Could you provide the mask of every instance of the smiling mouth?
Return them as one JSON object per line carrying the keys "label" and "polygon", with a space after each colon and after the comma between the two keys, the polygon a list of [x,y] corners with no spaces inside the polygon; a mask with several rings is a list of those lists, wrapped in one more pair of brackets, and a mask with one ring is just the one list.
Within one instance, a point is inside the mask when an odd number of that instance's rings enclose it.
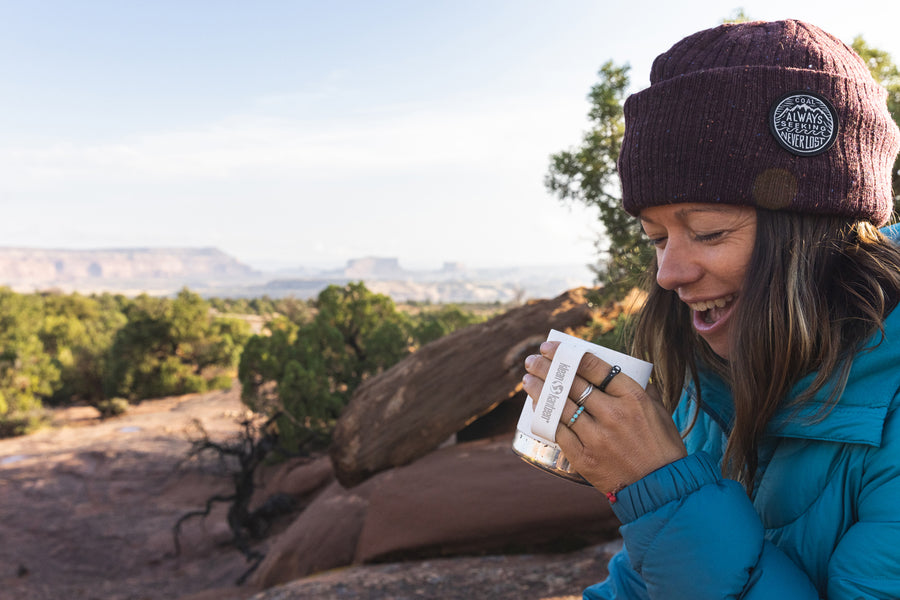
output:
{"label": "smiling mouth", "polygon": [[723,297],[700,302],[689,303],[688,306],[697,313],[701,321],[707,324],[713,324],[726,315],[730,308],[731,304],[736,297],[735,293]]}

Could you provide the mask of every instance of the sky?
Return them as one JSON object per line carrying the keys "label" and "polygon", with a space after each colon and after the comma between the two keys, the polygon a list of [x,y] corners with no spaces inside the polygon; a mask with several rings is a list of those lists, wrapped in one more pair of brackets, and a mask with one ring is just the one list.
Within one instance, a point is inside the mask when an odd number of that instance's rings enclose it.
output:
{"label": "sky", "polygon": [[734,16],[739,8],[753,19],[797,18],[814,23],[849,43],[859,34],[900,62],[900,2],[751,0],[733,4],[712,1],[464,0],[260,0],[255,2],[222,0],[0,0],[0,246],[48,248],[216,247],[254,268],[337,267],[363,256],[395,257],[407,269],[434,269],[453,261],[475,268],[594,263],[594,242],[602,231],[593,210],[561,203],[544,188],[550,155],[577,146],[588,127],[586,97],[604,61],[629,65],[633,92],[647,86],[651,60],[685,36]]}

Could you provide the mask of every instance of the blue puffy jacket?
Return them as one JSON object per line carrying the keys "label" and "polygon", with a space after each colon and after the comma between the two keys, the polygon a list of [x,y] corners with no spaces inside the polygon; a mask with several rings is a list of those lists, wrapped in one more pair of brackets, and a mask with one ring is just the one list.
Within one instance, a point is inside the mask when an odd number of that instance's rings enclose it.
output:
{"label": "blue puffy jacket", "polygon": [[[733,414],[729,388],[714,375],[700,378],[705,408],[685,441],[689,456],[652,473],[622,490],[612,508],[621,521],[624,549],[610,560],[608,579],[584,591],[584,599],[644,599],[689,600],[739,598],[748,600],[775,599],[900,599],[900,349],[900,309],[895,309],[884,322],[885,340],[879,335],[854,359],[845,392],[824,419],[814,420],[822,405],[813,402],[798,415],[791,410],[775,416],[762,443],[756,489],[751,500],[739,484],[722,477],[720,466],[726,439],[724,431]],[[681,429],[690,422],[696,407],[689,389],[674,416]],[[900,225],[882,231],[900,243]],[[795,393],[807,388],[812,376],[797,383]],[[815,399],[820,403],[829,394],[826,389]]]}

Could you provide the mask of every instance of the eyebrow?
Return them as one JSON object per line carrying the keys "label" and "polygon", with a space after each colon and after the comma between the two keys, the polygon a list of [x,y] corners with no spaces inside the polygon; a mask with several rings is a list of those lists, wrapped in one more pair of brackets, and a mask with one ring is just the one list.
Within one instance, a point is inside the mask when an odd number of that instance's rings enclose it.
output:
{"label": "eyebrow", "polygon": [[[675,216],[681,220],[683,220],[687,215],[692,213],[713,212],[717,212],[722,213],[727,212],[727,208],[714,205],[711,206],[682,208],[675,212]],[[642,216],[638,216],[640,221],[652,224],[656,224],[656,222],[649,218]]]}

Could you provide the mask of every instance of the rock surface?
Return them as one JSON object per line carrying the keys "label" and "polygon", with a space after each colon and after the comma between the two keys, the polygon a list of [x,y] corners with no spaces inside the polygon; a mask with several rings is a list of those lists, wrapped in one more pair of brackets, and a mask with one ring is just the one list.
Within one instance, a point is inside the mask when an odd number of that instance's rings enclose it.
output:
{"label": "rock surface", "polygon": [[93,408],[74,408],[58,413],[59,426],[24,437],[0,440],[0,596],[4,600],[134,600],[175,598],[212,587],[230,586],[246,567],[242,555],[223,544],[229,539],[223,506],[218,506],[207,520],[195,520],[185,525],[182,556],[175,558],[171,530],[178,516],[201,507],[208,496],[228,491],[229,479],[215,461],[184,461],[196,418],[212,436],[220,439],[237,432],[236,418],[244,413],[237,390],[143,402],[121,417],[101,422]]}
{"label": "rock surface", "polygon": [[[446,558],[357,566],[331,570],[264,591],[254,585],[234,586],[235,580],[248,568],[245,560],[228,542],[224,505],[216,508],[208,518],[185,524],[182,556],[174,557],[170,530],[178,517],[201,506],[210,495],[228,491],[228,476],[213,462],[183,462],[195,418],[217,440],[234,434],[238,428],[236,419],[244,412],[236,390],[143,402],[121,418],[99,422],[93,409],[77,408],[60,412],[58,428],[0,442],[0,600],[244,600],[257,594],[256,600],[419,598],[517,600],[580,595],[582,587],[603,578],[611,545],[601,544],[570,553]],[[282,490],[303,498],[333,481],[327,457],[307,465],[289,464],[265,474],[266,493]],[[379,554],[386,548],[419,547],[423,532],[396,531],[390,541],[353,544],[352,553]],[[516,459],[513,465],[545,486],[554,481],[570,489],[591,491],[546,475]],[[382,515],[371,512],[358,521],[361,535],[367,521],[370,533],[384,528],[397,514],[389,511]],[[404,494],[395,484],[408,475],[403,475],[384,485],[383,500]],[[320,524],[323,532],[345,526],[348,514],[337,510],[338,519]],[[488,508],[494,499],[466,497],[465,503]],[[279,536],[258,546],[274,556]],[[406,514],[419,523],[436,523],[425,515]],[[314,498],[308,510],[327,499],[322,493]],[[589,503],[596,509],[603,506],[592,497]],[[423,461],[408,474],[432,463]],[[492,461],[506,453],[498,449]],[[424,489],[418,492],[426,496],[434,492]]]}
{"label": "rock surface", "polygon": [[[457,600],[581,600],[584,588],[603,579],[607,575],[606,566],[610,557],[621,548],[621,540],[617,540],[570,553],[560,554],[534,554],[437,559],[355,567],[323,573],[269,589],[254,596],[252,600],[401,600],[424,599]],[[203,597],[191,600],[208,600]]]}
{"label": "rock surface", "polygon": [[265,588],[323,570],[349,565],[414,558],[559,549],[570,550],[614,539],[618,525],[605,498],[594,489],[548,475],[522,461],[510,451],[511,437],[497,439],[476,441],[444,447],[407,466],[386,471],[349,490],[336,482],[330,485],[273,544],[251,582]]}

